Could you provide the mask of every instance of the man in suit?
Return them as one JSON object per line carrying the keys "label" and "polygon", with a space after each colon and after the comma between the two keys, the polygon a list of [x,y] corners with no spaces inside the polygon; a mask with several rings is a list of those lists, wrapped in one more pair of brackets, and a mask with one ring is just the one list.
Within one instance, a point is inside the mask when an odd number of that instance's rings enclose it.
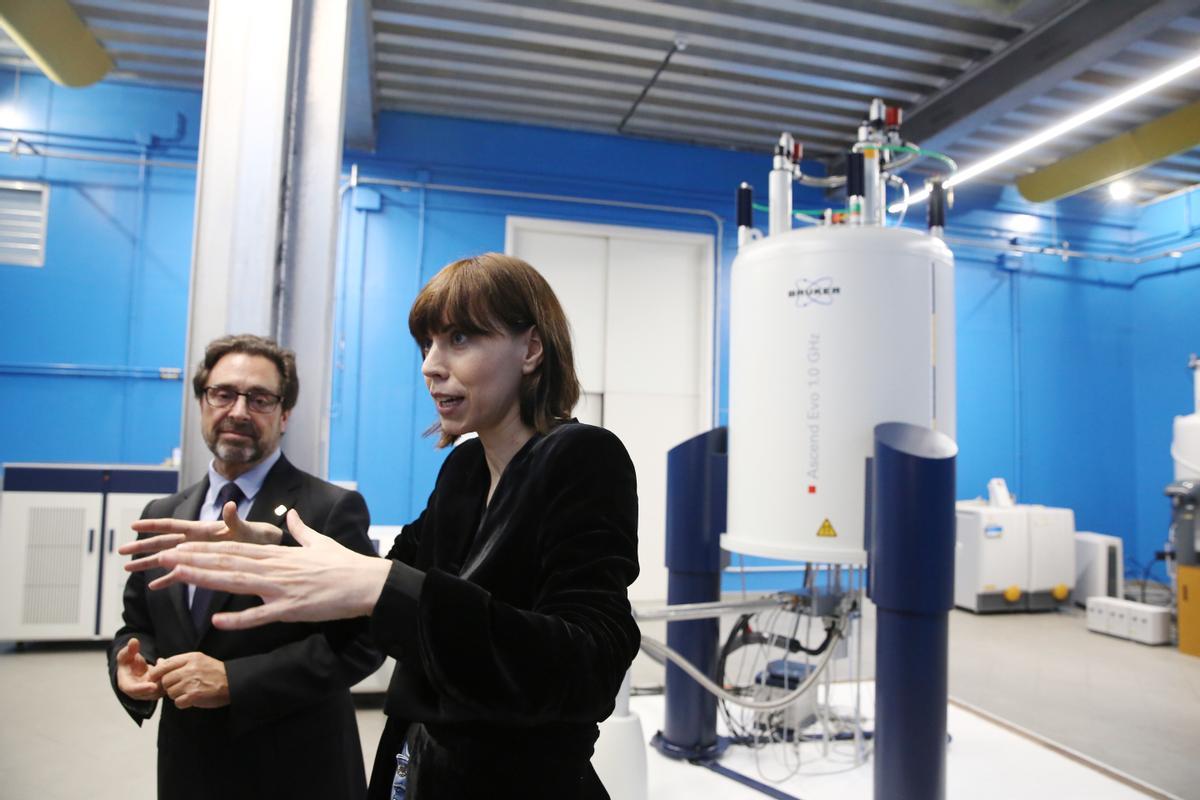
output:
{"label": "man in suit", "polygon": [[[124,622],[109,650],[110,678],[118,699],[139,726],[163,699],[158,739],[158,795],[165,799],[356,798],[365,795],[363,759],[349,687],[377,669],[383,658],[371,647],[366,618],[329,624],[279,623],[249,631],[221,631],[210,624],[214,613],[239,610],[262,603],[256,598],[181,585],[154,592],[147,585],[165,571],[155,568],[130,574],[124,594]],[[278,448],[299,392],[294,355],[266,338],[241,334],[212,341],[192,380],[200,408],[203,437],[214,456],[205,478],[175,495],[150,502],[136,526],[140,539],[125,552],[151,552],[148,538],[164,531],[184,532],[189,540],[234,537],[297,544],[282,528],[286,510],[294,508],[309,525],[356,551],[374,554],[367,536],[369,517],[363,497],[295,469]]]}

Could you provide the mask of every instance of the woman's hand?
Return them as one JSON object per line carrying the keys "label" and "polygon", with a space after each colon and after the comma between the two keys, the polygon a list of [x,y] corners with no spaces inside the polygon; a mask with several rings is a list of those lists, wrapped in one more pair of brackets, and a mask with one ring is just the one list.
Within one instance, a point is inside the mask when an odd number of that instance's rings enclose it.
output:
{"label": "woman's hand", "polygon": [[369,615],[381,593],[391,565],[389,560],[360,554],[305,526],[294,509],[288,512],[288,530],[301,546],[253,545],[235,542],[182,543],[153,557],[171,572],[151,582],[150,589],[161,589],[177,583],[191,584],[231,593],[256,595],[263,599],[263,605],[236,612],[217,613],[213,617],[213,625],[219,629],[234,630],[256,627],[273,622],[323,621]]}
{"label": "woman's hand", "polygon": [[[174,547],[185,542],[217,542],[228,541],[255,544],[278,544],[282,539],[282,530],[277,526],[264,522],[248,522],[238,518],[236,502],[228,501],[222,509],[222,519],[214,521],[196,521],[173,519],[145,519],[134,522],[131,527],[138,533],[158,533],[158,535],[140,539],[121,545],[117,551],[124,555],[151,555]],[[156,558],[136,559],[125,567],[130,571],[140,571],[161,565]]]}

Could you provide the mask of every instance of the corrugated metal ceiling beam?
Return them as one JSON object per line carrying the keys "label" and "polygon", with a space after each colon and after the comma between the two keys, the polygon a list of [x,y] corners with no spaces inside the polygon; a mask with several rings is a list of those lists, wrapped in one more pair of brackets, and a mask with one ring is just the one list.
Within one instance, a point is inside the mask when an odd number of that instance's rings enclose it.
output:
{"label": "corrugated metal ceiling beam", "polygon": [[643,104],[655,107],[663,107],[706,114],[714,118],[722,117],[733,120],[744,119],[761,122],[777,132],[788,130],[798,130],[823,131],[849,143],[855,134],[857,121],[846,123],[832,123],[821,119],[779,110],[771,110],[762,106],[756,107],[742,106],[735,109],[725,105],[678,99],[662,95],[655,86]]}
{"label": "corrugated metal ceiling beam", "polygon": [[619,118],[629,107],[635,97],[609,95],[592,91],[577,92],[561,86],[546,89],[524,83],[514,84],[498,81],[473,81],[468,84],[459,81],[442,79],[432,75],[426,76],[412,75],[401,78],[381,77],[379,89],[410,94],[421,93],[434,100],[447,94],[452,94],[461,99],[466,98],[500,102],[522,102],[537,101],[558,109],[604,110],[616,114]]}
{"label": "corrugated metal ceiling beam", "polygon": [[972,132],[1122,50],[1130,44],[1200,6],[1200,0],[1094,0],[1076,3],[1054,20],[1030,32],[982,67],[911,111],[906,122],[906,134],[933,147],[941,147]]}
{"label": "corrugated metal ceiling beam", "polygon": [[415,102],[393,103],[384,101],[380,104],[385,109],[397,112],[446,116],[485,122],[504,122],[522,125],[532,125],[563,130],[569,130],[602,134],[611,134],[612,126],[588,121],[562,118],[549,114],[532,112],[517,114],[495,109],[481,111],[469,105],[453,106],[439,104]]}
{"label": "corrugated metal ceiling beam", "polygon": [[348,51],[346,55],[345,110],[344,140],[346,145],[354,149],[373,151],[375,147],[375,61],[374,56],[375,38],[370,0],[350,0],[348,31]]}
{"label": "corrugated metal ceiling beam", "polygon": [[[403,110],[436,107],[450,109],[456,114],[467,107],[477,111],[491,107],[510,115],[523,109],[536,109],[539,117],[546,120],[565,119],[590,123],[596,131],[613,134],[626,106],[573,103],[555,99],[532,103],[539,96],[532,92],[522,97],[517,94],[499,96],[485,92],[458,91],[451,95],[440,93],[435,95],[409,90],[399,90],[386,86],[381,89],[381,98]],[[719,116],[683,111],[661,110],[650,105],[644,112],[641,108],[628,124],[629,128],[644,128],[658,125],[659,129],[674,128],[682,131],[701,126],[712,133],[712,138],[755,143],[756,149],[769,149],[780,128],[772,122],[761,124],[732,124]],[[844,139],[831,137],[816,132],[802,136],[806,146],[818,150],[836,150],[845,147]],[[525,114],[517,113],[517,119],[525,118]],[[545,110],[553,108],[554,114],[547,114]],[[795,130],[804,133],[804,129],[794,126]]]}
{"label": "corrugated metal ceiling beam", "polygon": [[[799,52],[844,61],[869,61],[876,65],[918,74],[932,74],[943,77],[947,67],[946,58],[969,59],[965,56],[909,47],[911,54],[906,56],[896,55],[880,48],[874,37],[854,42],[854,46],[830,42],[829,33],[820,26],[811,30],[790,29],[791,35],[786,35],[783,28],[778,33],[755,29],[748,29],[728,24],[718,25],[681,14],[674,16],[634,11],[627,6],[615,7],[568,0],[511,0],[509,4],[544,11],[571,12],[583,19],[592,18],[662,30],[669,41],[678,35],[711,37],[716,41],[742,44],[746,48],[770,47],[790,52]],[[392,0],[377,0],[377,7],[391,4]],[[403,9],[413,14],[415,6],[404,4]],[[923,59],[913,57],[918,53],[927,56]],[[588,26],[580,25],[585,32]]]}
{"label": "corrugated metal ceiling beam", "polygon": [[[863,104],[869,103],[876,93],[837,89],[803,83],[799,80],[786,80],[754,73],[700,66],[673,61],[664,75],[715,78],[734,81],[741,85],[804,92],[808,94],[845,100],[850,97]],[[520,50],[512,49],[514,56],[519,57],[522,51],[579,59],[585,62],[619,64],[643,68],[647,71],[642,85],[661,62],[661,58],[636,58],[595,50],[565,47],[535,42],[521,42]],[[376,29],[380,39],[377,52],[383,52],[385,45],[383,38],[388,34],[442,39],[494,48],[514,48],[513,41],[497,36],[382,22],[377,20]]]}
{"label": "corrugated metal ceiling beam", "polygon": [[1141,176],[1148,175],[1161,179],[1191,183],[1200,182],[1200,169],[1176,166],[1168,162],[1164,161],[1153,165],[1133,174],[1132,178],[1136,179]]}
{"label": "corrugated metal ceiling beam", "polygon": [[[738,148],[766,154],[771,152],[777,139],[775,135],[753,135],[739,137],[733,136],[722,130],[701,125],[643,120],[635,124],[631,121],[626,130],[635,134],[654,138],[729,148]],[[809,149],[815,153],[839,151],[845,149],[840,145],[834,146],[813,142]]]}
{"label": "corrugated metal ceiling beam", "polygon": [[88,20],[89,24],[115,24],[123,26],[130,26],[135,29],[160,29],[175,33],[188,32],[196,34],[202,39],[207,35],[207,19],[183,15],[165,15],[107,7],[88,3],[74,2],[73,4],[77,11]]}
{"label": "corrugated metal ceiling beam", "polygon": [[[1149,74],[1137,75],[1133,77],[1116,75],[1098,70],[1088,70],[1075,77],[1072,82],[1082,86],[1090,85],[1098,88],[1097,100],[1122,90],[1149,77]],[[1166,98],[1174,104],[1182,104],[1188,102],[1200,89],[1189,85],[1195,81],[1184,79],[1174,85],[1160,88],[1153,95],[1158,98]]]}
{"label": "corrugated metal ceiling beam", "polygon": [[185,67],[203,71],[204,63],[204,52],[191,52],[168,55],[130,50],[115,50],[109,49],[110,55],[118,64],[148,64],[160,66]]}
{"label": "corrugated metal ceiling beam", "polygon": [[388,89],[380,91],[380,98],[392,107],[401,110],[442,109],[428,112],[458,116],[467,111],[484,114],[484,118],[509,119],[516,121],[528,120],[530,124],[544,124],[561,127],[565,123],[585,123],[593,130],[612,133],[624,112],[597,112],[582,108],[548,108],[544,105],[533,103],[494,102],[463,98],[457,95],[442,95],[434,100],[423,94]]}
{"label": "corrugated metal ceiling beam", "polygon": [[624,91],[580,85],[577,81],[555,81],[546,76],[542,79],[518,78],[484,70],[474,71],[458,68],[410,64],[391,69],[379,78],[380,87],[391,87],[399,89],[417,86],[435,86],[445,90],[455,90],[463,85],[495,88],[501,91],[524,91],[558,93],[572,93],[597,99],[624,103],[626,107],[636,99],[639,90],[634,86]]}
{"label": "corrugated metal ceiling beam", "polygon": [[1147,39],[1153,42],[1184,50],[1193,50],[1197,45],[1197,36],[1195,32],[1183,30],[1173,27],[1166,27],[1151,34]]}
{"label": "corrugated metal ceiling beam", "polygon": [[581,119],[591,119],[599,123],[611,120],[611,130],[615,131],[616,125],[626,109],[618,105],[560,100],[548,105],[531,97],[521,98],[506,98],[462,88],[451,95],[443,94],[431,97],[427,94],[406,89],[381,89],[380,95],[393,99],[408,99],[454,106],[461,105],[473,105],[480,108],[488,108],[535,111],[541,114],[548,112]]}
{"label": "corrugated metal ceiling beam", "polygon": [[[657,110],[652,107],[646,110],[639,108],[637,113],[628,124],[643,125],[648,122],[655,121],[684,128],[689,125],[704,124],[712,130],[748,137],[761,137],[761,141],[769,145],[778,140],[780,126],[771,122],[757,124],[748,117],[745,121],[731,122],[716,115],[667,110]],[[811,129],[797,124],[789,127],[797,134],[797,139],[803,141],[806,146],[837,147],[846,147],[845,139],[839,136],[832,136],[826,131]]]}
{"label": "corrugated metal ceiling beam", "polygon": [[[936,62],[940,57],[973,61],[990,54],[989,50],[961,45],[943,40],[895,33],[879,28],[849,24],[798,13],[787,14],[789,21],[781,25],[775,18],[777,13],[786,13],[742,3],[721,3],[744,8],[746,13],[722,14],[721,24],[695,12],[709,10],[710,3],[701,0],[677,3],[686,9],[682,14],[657,13],[639,10],[631,4],[614,5],[574,0],[506,0],[511,4],[523,7],[577,14],[582,17],[663,29],[681,34],[708,36],[719,40],[740,42],[749,46],[768,46],[786,49],[804,48],[829,42],[829,36],[848,40],[842,51],[868,60],[878,53],[881,45],[931,56],[928,61]],[[778,29],[778,34],[737,24],[745,20],[767,22]],[[856,47],[857,42],[875,43],[875,53],[865,53]],[[678,5],[670,0],[663,0],[663,6]],[[643,8],[651,8],[651,4],[639,4]]]}
{"label": "corrugated metal ceiling beam", "polygon": [[159,47],[189,51],[205,52],[205,38],[194,39],[158,34],[141,33],[106,27],[92,24],[91,29],[94,35],[105,44],[106,48],[110,47],[109,42],[115,42],[151,45]]}
{"label": "corrugated metal ceiling beam", "polygon": [[120,70],[109,75],[110,79],[155,85],[168,85],[172,87],[193,89],[202,87],[203,81],[202,75],[196,78],[192,78],[172,73],[156,71],[140,70],[134,71]]}
{"label": "corrugated metal ceiling beam", "polygon": [[135,75],[167,75],[174,76],[174,80],[185,82],[201,87],[203,83],[203,68],[196,68],[178,64],[156,64],[151,70],[139,65],[135,62],[125,61],[117,61],[117,70],[124,73]]}
{"label": "corrugated metal ceiling beam", "polygon": [[[791,42],[791,46],[783,49],[735,49],[720,47],[721,40],[689,42],[686,54],[692,58],[733,62],[780,72],[804,73],[824,79],[835,79],[922,94],[948,78],[959,76],[957,68],[934,64],[924,64],[917,70],[908,70],[909,62],[889,58],[885,54],[863,59],[864,53],[826,55],[802,42]],[[448,20],[455,23],[466,23],[495,31],[522,31],[568,40],[563,46],[603,42],[659,54],[665,53],[675,39],[671,30],[659,31],[659,35],[638,35],[631,32],[586,25],[557,23],[544,19],[474,11],[467,13],[456,6],[376,4],[381,22],[400,24],[423,24],[422,19]],[[516,40],[508,45],[513,48],[527,40]],[[493,31],[477,31],[484,35],[491,35]]]}
{"label": "corrugated metal ceiling beam", "polygon": [[207,19],[209,0],[83,0],[91,5],[102,7],[120,7],[126,9],[143,9],[148,6],[164,11],[168,9],[176,9],[185,14],[190,13],[199,15]]}
{"label": "corrugated metal ceiling beam", "polygon": [[[737,0],[656,0],[661,4],[683,7],[689,11],[706,11],[729,17],[732,21],[750,19],[779,26],[781,31],[791,28],[819,31],[824,35],[838,36],[854,40],[876,42],[973,62],[990,55],[994,48],[968,45],[952,41],[946,36],[938,37],[908,33],[890,28],[882,18],[875,26],[854,24],[827,16],[821,17],[789,10],[780,3],[771,8]],[[512,2],[559,5],[551,0],[508,0]],[[958,32],[945,21],[941,27],[945,32]]]}
{"label": "corrugated metal ceiling beam", "polygon": [[661,80],[654,87],[653,95],[658,96],[674,96],[680,99],[701,98],[705,101],[721,100],[728,114],[740,114],[742,109],[775,109],[778,114],[798,114],[855,130],[862,118],[862,106],[851,109],[804,100],[802,96],[782,97],[777,94],[767,94],[718,88],[707,84],[686,84]]}
{"label": "corrugated metal ceiling beam", "polygon": [[[429,49],[380,45],[378,67],[382,80],[398,74],[407,75],[419,70],[457,73],[465,81],[474,81],[498,75],[517,81],[528,80],[603,90],[609,87],[629,87],[622,95],[633,99],[644,84],[644,72],[633,75],[574,68],[558,63],[551,65],[487,56],[475,51],[463,53]],[[800,91],[748,91],[741,82],[713,80],[679,81],[663,77],[657,82],[651,94],[655,97],[702,98],[701,102],[723,101],[728,114],[737,114],[743,109],[757,110],[776,109],[778,113],[804,114],[828,123],[854,128],[861,118],[862,104],[855,102],[852,108],[819,102]]]}
{"label": "corrugated metal ceiling beam", "polygon": [[574,68],[565,64],[537,65],[510,59],[484,57],[471,60],[449,56],[441,51],[412,48],[401,53],[385,52],[381,47],[377,60],[377,72],[380,80],[386,80],[397,74],[409,72],[413,69],[452,70],[463,73],[466,80],[473,80],[481,76],[500,76],[516,80],[545,80],[566,85],[625,92],[634,98],[645,83],[642,74],[626,74],[616,71],[601,75],[592,70]]}
{"label": "corrugated metal ceiling beam", "polygon": [[807,0],[811,4],[831,7],[837,9],[854,11],[888,20],[894,19],[926,25],[936,28],[948,27],[984,37],[1007,41],[1023,33],[1024,28],[1018,25],[995,22],[984,19],[953,14],[929,8],[876,0]]}

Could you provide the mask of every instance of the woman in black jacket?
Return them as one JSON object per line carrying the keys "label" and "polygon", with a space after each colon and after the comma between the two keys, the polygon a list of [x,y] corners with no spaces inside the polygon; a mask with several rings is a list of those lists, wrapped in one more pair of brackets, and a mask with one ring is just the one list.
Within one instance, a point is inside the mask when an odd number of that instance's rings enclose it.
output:
{"label": "woman in black jacket", "polygon": [[262,606],[212,619],[217,628],[237,629],[278,621],[310,621],[369,615],[376,644],[398,661],[386,700],[387,721],[371,779],[370,797],[415,800],[486,797],[607,798],[589,762],[599,723],[611,713],[618,687],[638,648],[639,632],[628,603],[627,588],[637,575],[635,471],[625,449],[613,433],[569,419],[579,393],[565,314],[545,279],[523,260],[487,253],[447,265],[420,291],[409,317],[409,329],[424,353],[422,372],[437,409],[440,447],[474,431],[479,437],[460,443],[446,459],[424,512],[403,530],[385,560],[364,557],[307,528],[292,510],[287,527],[303,548],[235,543],[189,543],[144,560],[176,568],[152,588],[183,582],[263,597]]}

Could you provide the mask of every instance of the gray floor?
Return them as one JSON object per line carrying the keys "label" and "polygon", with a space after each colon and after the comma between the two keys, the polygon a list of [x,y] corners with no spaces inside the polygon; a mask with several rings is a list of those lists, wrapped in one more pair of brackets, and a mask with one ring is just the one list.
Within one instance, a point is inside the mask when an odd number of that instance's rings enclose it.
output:
{"label": "gray floor", "polygon": [[[958,698],[1186,799],[1200,796],[1200,661],[1167,647],[1153,648],[1086,632],[1081,613],[987,616],[956,612],[951,615],[951,692]],[[139,730],[120,709],[107,686],[103,650],[95,646],[39,646],[19,652],[6,643],[0,648],[0,800],[88,798],[95,800],[135,800],[154,797],[154,720]],[[367,756],[371,755],[383,721],[380,710],[359,711],[360,731]],[[662,684],[662,668],[640,656],[634,671],[634,685]],[[868,608],[864,628],[865,641],[872,642],[873,615]],[[649,624],[646,633],[662,639],[662,627]],[[864,649],[866,671],[871,672],[871,646]]]}
{"label": "gray floor", "polygon": [[[978,615],[956,610],[951,615],[949,680],[951,696],[1181,798],[1200,800],[1200,659],[1182,654],[1170,646],[1153,647],[1087,632],[1082,608],[1059,613]],[[663,670],[643,654],[634,662],[634,686],[662,685]],[[864,676],[873,676],[874,611],[869,602],[864,614]],[[661,640],[666,633],[663,624],[643,624],[644,632]]]}
{"label": "gray floor", "polygon": [[1185,655],[1170,646],[1153,647],[1087,632],[1082,609],[1068,613],[976,616],[962,611],[951,614],[950,694],[1088,756],[1183,798],[1200,798],[1200,658]]}
{"label": "gray floor", "polygon": [[[116,702],[108,682],[103,644],[35,645],[18,652],[10,642],[0,645],[0,800],[149,800],[155,797],[155,744],[158,714],[139,728]],[[358,712],[358,722],[366,760],[372,757],[384,723],[382,711],[369,709]]]}

